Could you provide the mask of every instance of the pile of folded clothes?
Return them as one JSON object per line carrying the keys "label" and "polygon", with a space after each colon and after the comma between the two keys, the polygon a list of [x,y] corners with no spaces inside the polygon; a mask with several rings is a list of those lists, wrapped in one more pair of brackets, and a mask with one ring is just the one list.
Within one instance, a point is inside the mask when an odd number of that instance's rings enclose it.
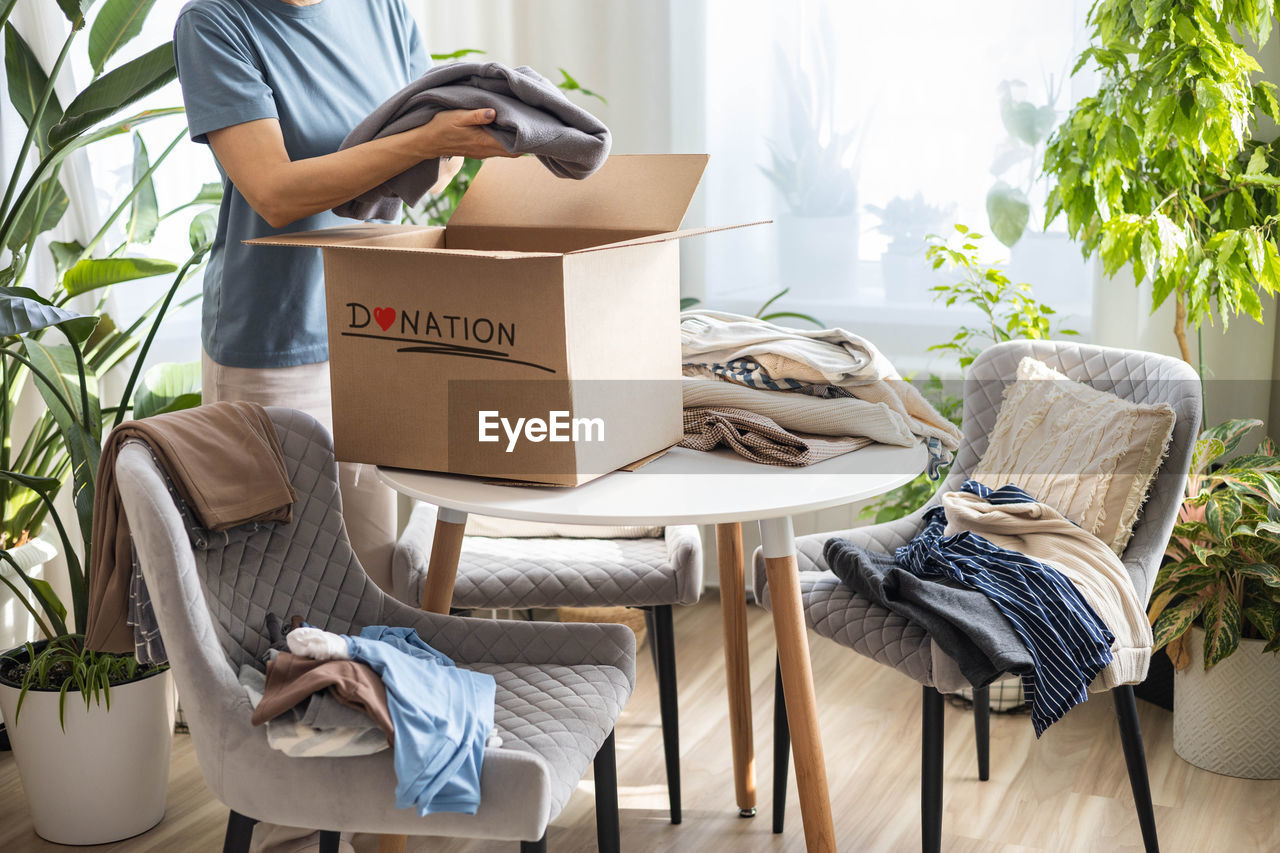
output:
{"label": "pile of folded clothes", "polygon": [[492,676],[456,667],[449,658],[424,643],[412,629],[370,626],[356,636],[337,635],[294,621],[294,627],[284,632],[277,616],[268,614],[265,622],[271,645],[258,662],[265,670],[242,664],[238,677],[253,709],[252,724],[265,725],[269,746],[293,757],[331,757],[365,755],[393,747],[398,808],[415,808],[421,816],[439,811],[474,814],[480,802],[480,778],[485,748],[502,746],[493,729],[495,683]]}
{"label": "pile of folded clothes", "polygon": [[930,448],[932,477],[950,458],[960,441],[960,429],[943,417],[910,383],[902,379],[885,357],[868,340],[842,329],[800,330],[782,327],[755,318],[723,312],[696,310],[681,315],[685,446],[705,450],[724,444],[752,460],[777,465],[807,465],[875,443],[909,446],[922,441]]}
{"label": "pile of folded clothes", "polygon": [[943,493],[940,504],[924,514],[925,527],[916,537],[890,554],[873,551],[837,537],[826,542],[824,559],[841,581],[861,596],[922,626],[976,688],[986,685],[1005,672],[1020,674],[1037,736],[1069,710],[1087,699],[1087,693],[1140,682],[1146,677],[1153,641],[1145,610],[1120,559],[1105,542],[1013,484],[994,489],[970,479],[958,491]]}

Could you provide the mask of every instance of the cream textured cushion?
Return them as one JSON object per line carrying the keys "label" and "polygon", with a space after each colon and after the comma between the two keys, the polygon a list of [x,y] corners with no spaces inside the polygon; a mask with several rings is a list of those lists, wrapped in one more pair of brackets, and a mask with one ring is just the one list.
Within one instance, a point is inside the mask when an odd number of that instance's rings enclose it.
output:
{"label": "cream textured cushion", "polygon": [[1015,484],[1107,543],[1116,554],[1122,553],[1129,539],[1139,511],[1162,460],[1173,429],[1175,414],[1167,404],[1141,405],[1073,381],[1039,361],[1026,356],[1018,365],[1017,380],[1005,390],[1002,405],[986,451],[971,477],[991,487]]}

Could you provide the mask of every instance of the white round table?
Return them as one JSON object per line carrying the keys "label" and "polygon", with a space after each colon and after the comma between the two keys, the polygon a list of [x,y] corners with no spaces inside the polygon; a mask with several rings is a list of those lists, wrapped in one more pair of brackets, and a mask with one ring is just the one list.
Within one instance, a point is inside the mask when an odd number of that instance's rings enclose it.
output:
{"label": "white round table", "polygon": [[716,524],[737,801],[742,814],[754,814],[755,801],[741,522],[759,522],[796,771],[807,848],[812,851],[836,849],[797,572],[792,516],[877,496],[915,478],[927,462],[926,448],[873,445],[808,467],[792,468],[755,464],[727,450],[705,453],[676,447],[636,471],[617,471],[574,488],[507,485],[471,477],[392,468],[378,468],[379,478],[396,491],[440,507],[422,602],[425,609],[446,613],[451,599],[467,514],[556,523],[626,525]]}

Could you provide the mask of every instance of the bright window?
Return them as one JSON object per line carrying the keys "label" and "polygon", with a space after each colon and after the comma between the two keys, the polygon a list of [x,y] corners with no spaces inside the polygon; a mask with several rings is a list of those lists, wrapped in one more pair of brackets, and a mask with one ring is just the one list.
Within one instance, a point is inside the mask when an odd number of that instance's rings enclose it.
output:
{"label": "bright window", "polygon": [[[1020,196],[1030,204],[1029,223],[1011,250],[988,238],[990,258],[1007,257],[1011,276],[1035,284],[1037,296],[1071,317],[1071,325],[1087,332],[1093,274],[1060,228],[1042,232],[1044,184],[1036,179],[1045,134],[1092,85],[1086,74],[1070,78],[1071,66],[1084,44],[1084,4],[996,0],[976,5],[927,0],[891,3],[749,0],[706,0],[706,147],[715,154],[705,190],[705,220],[714,223],[770,218],[771,231],[706,242],[707,304],[749,314],[784,285],[792,291],[777,307],[809,312],[828,324],[852,328],[876,340],[904,372],[924,368],[934,361],[924,349],[954,332],[959,318],[933,303],[926,288],[941,281],[924,260],[923,237],[960,222],[991,236],[986,200],[999,181],[997,210],[1017,212]],[[773,181],[761,167],[775,168]]]}

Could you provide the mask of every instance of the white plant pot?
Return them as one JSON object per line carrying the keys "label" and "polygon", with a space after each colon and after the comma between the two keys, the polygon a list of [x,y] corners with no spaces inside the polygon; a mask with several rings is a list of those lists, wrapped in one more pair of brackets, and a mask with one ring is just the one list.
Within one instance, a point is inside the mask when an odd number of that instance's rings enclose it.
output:
{"label": "white plant pot", "polygon": [[850,299],[854,295],[859,242],[859,215],[855,213],[843,216],[820,216],[808,217],[785,213],[778,215],[778,288],[790,287],[788,299],[805,298],[828,300]]}
{"label": "white plant pot", "polygon": [[[13,596],[9,590],[3,589],[0,593],[0,634],[0,649],[9,649],[34,639],[38,634],[36,622],[28,611]],[[21,545],[8,550],[9,555],[25,573],[36,579],[43,579],[44,564],[56,556],[57,550],[51,543],[39,538],[34,538]],[[11,580],[16,581],[12,567],[5,562],[0,569]]]}
{"label": "white plant pot", "polygon": [[1189,638],[1191,664],[1174,676],[1173,742],[1176,753],[1193,765],[1220,774],[1253,779],[1280,779],[1280,672],[1280,656],[1262,653],[1264,641],[1244,638],[1236,651],[1206,672],[1203,667],[1203,629],[1196,627]]}
{"label": "white plant pot", "polygon": [[67,695],[65,732],[59,724],[57,691],[29,691],[18,716],[16,712],[20,689],[0,682],[0,709],[3,713],[36,833],[47,841],[70,845],[104,844],[137,835],[158,824],[164,813],[174,715],[174,692],[170,670],[111,688],[111,709],[96,703],[87,710],[79,692]]}

